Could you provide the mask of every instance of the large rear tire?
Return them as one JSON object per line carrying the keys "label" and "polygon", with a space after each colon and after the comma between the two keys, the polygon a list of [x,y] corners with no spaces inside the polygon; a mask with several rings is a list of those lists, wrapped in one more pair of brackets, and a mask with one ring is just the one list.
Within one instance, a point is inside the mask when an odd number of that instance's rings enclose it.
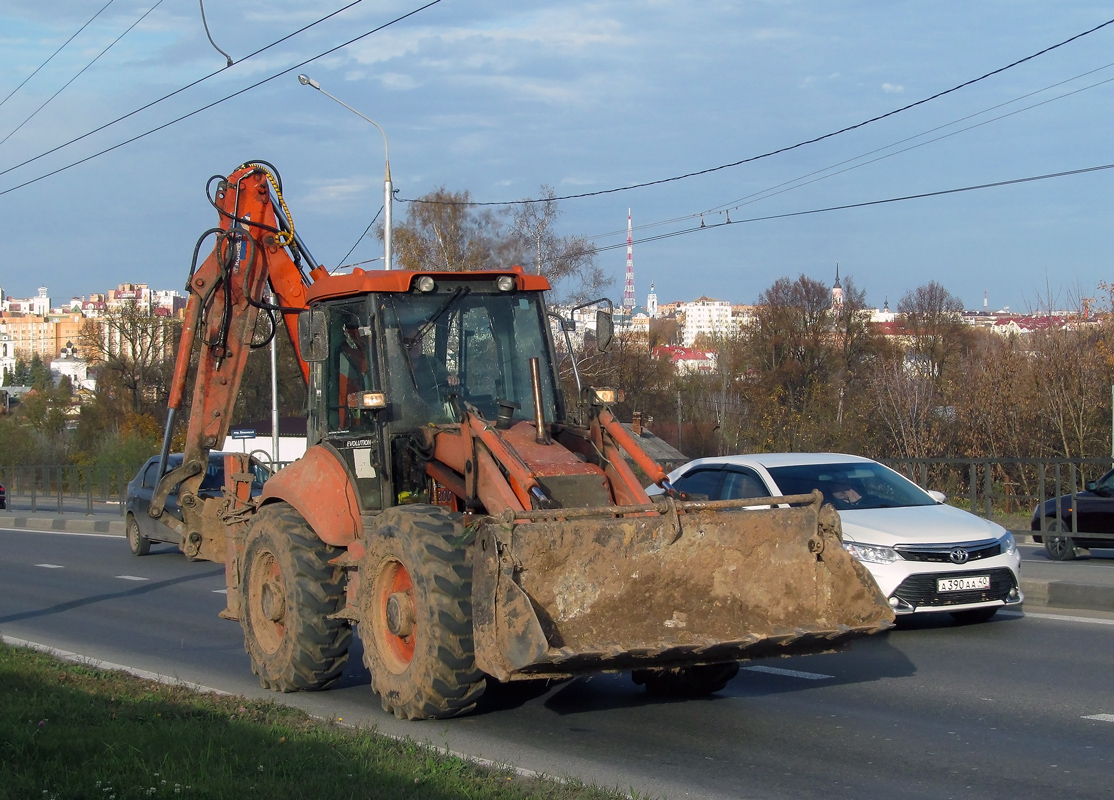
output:
{"label": "large rear tire", "polygon": [[1065,536],[1053,535],[1053,532],[1060,532],[1064,527],[1059,519],[1049,521],[1047,528],[1048,533],[1044,537],[1044,546],[1048,557],[1053,560],[1062,561],[1073,560],[1077,554],[1073,539]]}
{"label": "large rear tire", "polygon": [[739,673],[739,663],[731,663],[672,668],[636,670],[632,671],[632,680],[637,684],[644,684],[648,694],[667,697],[694,697],[708,695],[721,690]]}
{"label": "large rear tire", "polygon": [[387,509],[378,518],[379,527],[361,562],[360,601],[360,633],[373,690],[380,695],[383,708],[401,719],[447,718],[472,711],[485,688],[485,676],[475,665],[471,594],[472,567],[468,548],[462,543],[463,529],[458,517],[441,506],[412,505]]}
{"label": "large rear tire", "polygon": [[265,505],[254,517],[247,534],[241,580],[241,623],[252,668],[264,688],[284,692],[325,689],[342,675],[347,662],[352,633],[349,620],[330,618],[346,606],[344,569],[329,563],[342,552],[319,539],[302,516],[285,502]]}
{"label": "large rear tire", "polygon": [[149,554],[151,543],[150,539],[143,535],[139,527],[138,521],[134,515],[129,513],[127,517],[126,526],[126,536],[129,548],[134,556],[145,556]]}

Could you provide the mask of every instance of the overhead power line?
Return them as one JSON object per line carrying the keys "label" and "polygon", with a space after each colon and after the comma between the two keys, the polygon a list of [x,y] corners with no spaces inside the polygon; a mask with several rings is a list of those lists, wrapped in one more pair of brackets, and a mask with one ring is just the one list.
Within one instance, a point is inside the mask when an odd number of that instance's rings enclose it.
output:
{"label": "overhead power line", "polygon": [[[136,109],[26,160],[0,171],[0,177],[63,149],[87,138],[204,82],[225,71],[228,67],[221,67],[183,86]],[[240,59],[240,63],[247,61],[336,16],[363,2],[363,0],[354,0],[346,5],[276,40]]]}
{"label": "overhead power line", "polygon": [[137,19],[123,32],[64,84],[16,127],[0,140],[0,145],[4,144],[9,138],[17,132],[33,118],[48,104],[52,101],[124,37],[161,4],[164,0],[157,0],[152,6]]}
{"label": "overhead power line", "polygon": [[0,107],[10,98],[53,59],[63,49],[110,6],[114,0],[108,0],[108,2],[98,11],[38,67],[2,100],[0,100]]}
{"label": "overhead power line", "polygon": [[[578,199],[621,192],[673,182],[708,174],[764,159],[826,140],[888,118],[943,97],[1037,58],[1113,24],[1114,18],[1048,47],[977,77],[890,111],[828,133],[757,155],[745,158],[729,163],[670,177],[641,182],[620,187],[548,198],[555,201]],[[495,202],[491,201],[438,201],[418,199],[402,199],[402,202],[448,205],[488,206],[501,205],[521,205],[548,201],[543,198]]]}
{"label": "overhead power line", "polygon": [[[252,84],[244,88],[138,135],[32,179],[0,191],[2,196],[80,165],[107,153],[114,151],[232,99],[280,77],[293,72],[316,60],[339,50],[402,21],[443,1],[431,0],[429,2],[358,36]],[[8,170],[0,173],[5,174]]]}
{"label": "overhead power line", "polygon": [[[962,193],[1084,174],[1114,169],[1114,163],[1071,170],[954,188],[840,205],[733,220],[729,219],[722,222],[706,223],[702,220],[700,225],[634,240],[632,244],[642,244],[729,226],[820,214],[837,211],[876,206],[907,201]],[[590,249],[584,252],[593,254],[626,247],[628,243],[624,242]]]}
{"label": "overhead power line", "polygon": [[[937,143],[944,139],[1023,113],[1078,94],[1114,82],[1114,78],[1107,78],[1096,82],[1035,103],[954,131],[888,153],[886,151],[944,129],[984,115],[1047,91],[1110,68],[1114,66],[1114,60],[1109,63],[1056,82],[1039,89],[1035,89],[1017,97],[961,117],[901,139],[841,161],[760,190],[726,203],[707,208],[703,211],[641,224],[634,227],[634,231],[646,231],[650,228],[661,227],[716,214],[730,213],[748,205],[813,184],[858,168],[875,164],[881,160],[906,153],[910,150]],[[587,236],[592,241],[619,235],[626,236],[626,227]]]}

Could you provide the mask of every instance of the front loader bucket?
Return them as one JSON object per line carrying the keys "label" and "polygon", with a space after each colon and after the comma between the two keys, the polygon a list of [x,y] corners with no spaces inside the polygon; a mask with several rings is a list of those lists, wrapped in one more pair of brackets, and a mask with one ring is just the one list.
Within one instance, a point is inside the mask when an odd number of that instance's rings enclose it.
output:
{"label": "front loader bucket", "polygon": [[844,641],[889,629],[895,616],[870,575],[843,547],[838,515],[815,494],[785,498],[746,499],[746,506],[807,502],[804,506],[743,510],[741,501],[654,504],[650,506],[523,512],[489,520],[478,529],[473,570],[473,613],[477,666],[500,680],[566,676],[584,672],[692,665],[828,651]]}

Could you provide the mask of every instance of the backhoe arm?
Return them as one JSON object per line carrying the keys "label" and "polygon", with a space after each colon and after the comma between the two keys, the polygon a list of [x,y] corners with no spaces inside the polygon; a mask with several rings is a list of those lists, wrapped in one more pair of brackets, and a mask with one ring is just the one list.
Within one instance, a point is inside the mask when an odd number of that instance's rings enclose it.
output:
{"label": "backhoe arm", "polygon": [[[296,262],[300,257],[284,208],[276,212],[275,203],[282,204],[278,179],[268,167],[249,162],[220,182],[214,204],[220,215],[220,225],[206,232],[197,248],[211,235],[216,241],[204,263],[191,272],[187,286],[189,297],[172,381],[162,455],[164,473],[176,416],[187,396],[193,394],[181,466],[162,475],[150,505],[150,515],[177,529],[186,555],[223,560],[223,545],[215,542],[216,551],[202,544],[219,536],[205,532],[197,490],[203,478],[210,450],[220,445],[227,434],[262,302],[265,286],[269,280],[277,302],[263,313],[283,313],[304,377],[308,377],[308,365],[300,358],[296,329],[298,312],[306,306],[306,278]],[[178,484],[183,517],[182,523],[163,513],[166,498],[174,486]]]}

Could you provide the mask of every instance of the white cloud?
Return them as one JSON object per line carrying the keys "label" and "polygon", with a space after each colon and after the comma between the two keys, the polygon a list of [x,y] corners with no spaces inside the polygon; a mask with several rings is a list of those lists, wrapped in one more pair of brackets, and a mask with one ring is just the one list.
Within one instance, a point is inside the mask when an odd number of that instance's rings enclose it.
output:
{"label": "white cloud", "polygon": [[310,180],[306,182],[308,190],[301,201],[304,205],[313,204],[347,203],[366,198],[371,190],[367,181],[347,178],[338,179],[322,179]]}
{"label": "white cloud", "polygon": [[882,84],[881,89],[886,93],[900,93],[904,92],[904,87],[899,84],[892,84],[888,82]]}

